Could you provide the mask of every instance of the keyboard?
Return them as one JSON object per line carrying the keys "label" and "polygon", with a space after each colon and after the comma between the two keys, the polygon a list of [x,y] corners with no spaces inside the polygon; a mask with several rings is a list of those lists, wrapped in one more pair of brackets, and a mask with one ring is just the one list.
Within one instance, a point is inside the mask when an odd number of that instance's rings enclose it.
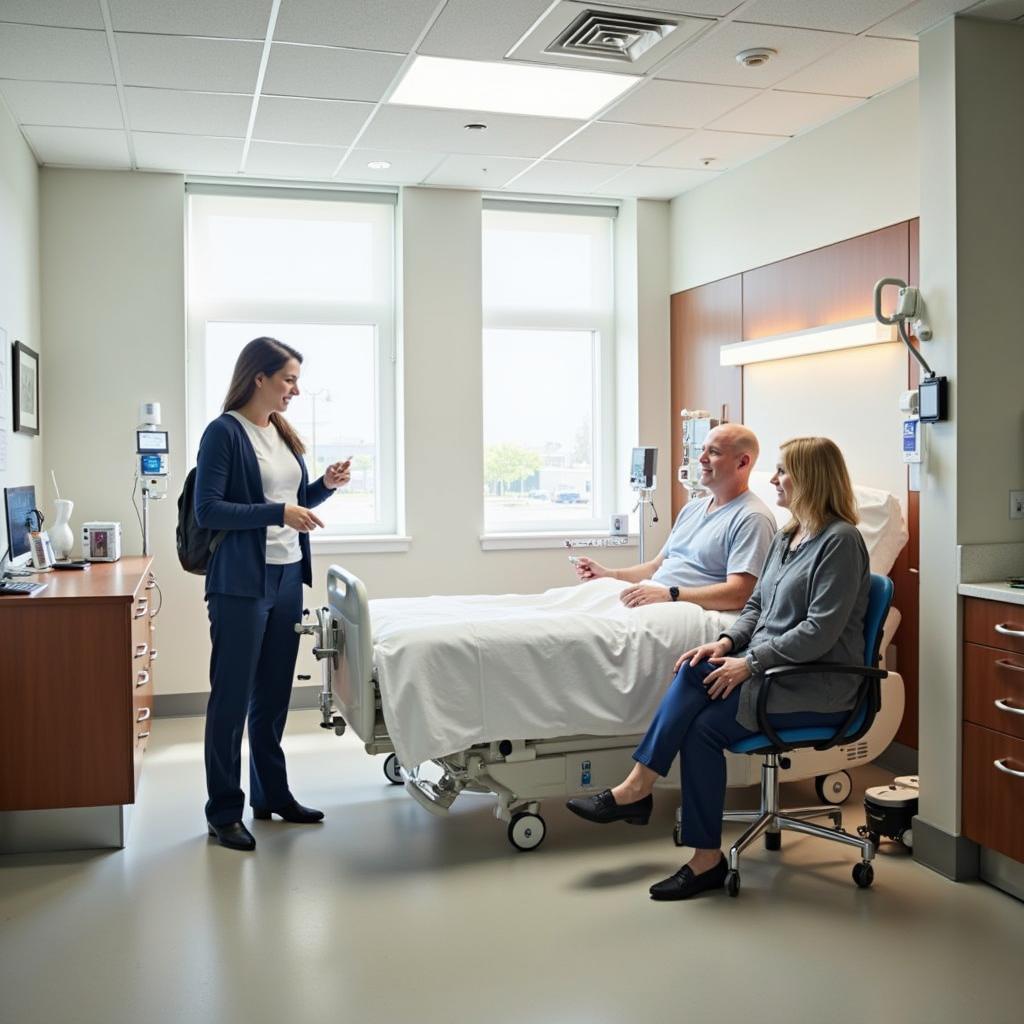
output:
{"label": "keyboard", "polygon": [[40,582],[0,580],[0,596],[4,595],[19,596],[32,596],[46,588],[47,584]]}

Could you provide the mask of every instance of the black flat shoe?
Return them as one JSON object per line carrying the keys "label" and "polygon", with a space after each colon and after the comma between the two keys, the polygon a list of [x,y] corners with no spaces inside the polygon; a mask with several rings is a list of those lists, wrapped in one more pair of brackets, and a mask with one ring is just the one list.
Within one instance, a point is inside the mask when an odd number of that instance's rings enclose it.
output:
{"label": "black flat shoe", "polygon": [[650,794],[638,801],[622,805],[616,803],[610,789],[606,789],[593,796],[573,798],[567,801],[566,805],[570,811],[586,820],[598,823],[606,823],[621,820],[634,825],[648,825],[653,806],[653,796]]}
{"label": "black flat shoe", "polygon": [[722,888],[728,871],[728,865],[724,854],[716,866],[696,876],[688,865],[684,866],[672,876],[651,886],[649,891],[652,899],[662,901],[687,899],[702,892]]}
{"label": "black flat shoe", "polygon": [[306,824],[319,823],[324,817],[324,812],[304,806],[293,800],[291,803],[279,808],[259,808],[253,807],[253,818],[260,820],[269,820],[274,813],[287,822]]}
{"label": "black flat shoe", "polygon": [[219,844],[227,848],[242,851],[252,851],[256,847],[255,839],[241,821],[237,821],[222,825],[208,824],[208,833],[211,838],[215,838]]}

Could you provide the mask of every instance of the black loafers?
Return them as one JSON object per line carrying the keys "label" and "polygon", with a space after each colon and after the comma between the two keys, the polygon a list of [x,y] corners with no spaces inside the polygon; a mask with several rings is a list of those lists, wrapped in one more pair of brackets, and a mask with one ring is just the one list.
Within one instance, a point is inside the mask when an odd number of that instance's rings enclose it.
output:
{"label": "black loafers", "polygon": [[687,899],[702,892],[717,889],[723,886],[729,868],[724,854],[716,866],[698,875],[694,874],[689,865],[684,866],[672,876],[651,886],[649,891],[652,899],[665,901]]}
{"label": "black loafers", "polygon": [[568,809],[586,820],[598,823],[606,823],[621,820],[634,825],[648,825],[653,806],[653,798],[650,794],[638,801],[622,805],[617,804],[610,790],[606,789],[592,796],[573,798],[566,802]]}
{"label": "black loafers", "polygon": [[253,807],[253,818],[260,820],[269,820],[274,813],[287,822],[306,824],[319,823],[324,817],[324,812],[304,806],[293,800],[291,803],[279,808],[259,808]]}
{"label": "black loafers", "polygon": [[240,820],[222,825],[208,824],[208,833],[211,838],[215,838],[219,844],[227,848],[242,851],[252,851],[256,847],[255,839]]}

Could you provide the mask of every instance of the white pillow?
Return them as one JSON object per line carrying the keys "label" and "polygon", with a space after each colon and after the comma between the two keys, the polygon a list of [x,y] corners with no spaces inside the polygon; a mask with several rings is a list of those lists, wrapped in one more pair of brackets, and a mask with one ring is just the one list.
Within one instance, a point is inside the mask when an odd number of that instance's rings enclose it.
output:
{"label": "white pillow", "polygon": [[[863,536],[869,554],[871,571],[883,575],[889,573],[897,557],[909,538],[898,499],[891,493],[878,489],[855,484],[854,489],[859,520],[858,526]],[[790,520],[790,512],[777,506],[775,489],[769,482],[772,474],[765,472],[752,472],[749,483],[750,490],[768,506],[780,527]]]}

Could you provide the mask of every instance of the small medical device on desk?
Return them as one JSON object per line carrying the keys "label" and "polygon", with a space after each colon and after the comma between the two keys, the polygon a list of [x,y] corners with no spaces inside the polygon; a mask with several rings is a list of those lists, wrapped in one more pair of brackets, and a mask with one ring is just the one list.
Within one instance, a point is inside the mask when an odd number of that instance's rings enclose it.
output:
{"label": "small medical device on desk", "polygon": [[718,426],[720,421],[712,417],[709,411],[684,409],[680,411],[681,423],[681,460],[678,472],[678,480],[686,487],[688,499],[702,496],[708,492],[700,483],[701,469],[700,460],[706,439],[711,430]]}
{"label": "small medical device on desk", "polygon": [[138,458],[137,479],[140,483],[143,501],[142,519],[143,555],[149,555],[149,501],[162,500],[168,495],[168,472],[169,432],[160,426],[161,408],[159,403],[142,403],[140,410],[140,422],[136,432],[136,449]]}
{"label": "small medical device on desk", "polygon": [[92,562],[116,562],[122,557],[122,537],[121,524],[117,522],[86,522],[82,528],[82,555],[85,560]]}

